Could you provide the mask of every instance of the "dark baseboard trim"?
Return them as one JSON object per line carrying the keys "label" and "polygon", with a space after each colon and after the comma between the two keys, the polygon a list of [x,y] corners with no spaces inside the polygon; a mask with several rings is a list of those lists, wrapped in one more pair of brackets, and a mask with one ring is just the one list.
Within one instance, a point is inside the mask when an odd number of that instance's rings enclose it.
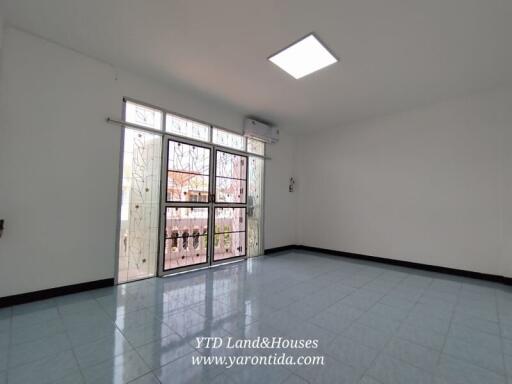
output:
{"label": "dark baseboard trim", "polygon": [[[442,273],[472,278],[501,283],[507,285],[512,285],[512,277],[501,276],[438,266],[431,265],[407,261],[391,259],[347,252],[308,246],[302,245],[289,245],[264,250],[264,254],[266,255],[293,250],[300,250],[327,254],[361,260],[363,260],[416,269]],[[112,286],[114,285],[114,278],[105,279],[65,286],[4,297],[0,297],[0,308],[27,303],[39,300],[47,299],[59,296]]]}
{"label": "dark baseboard trim", "polygon": [[453,275],[501,283],[507,285],[512,285],[512,278],[504,276],[488,274],[477,272],[438,266],[406,261],[372,256],[354,253],[315,247],[300,245],[291,245],[287,246],[265,250],[265,254],[270,253],[280,252],[282,250],[299,250],[308,251],[344,257],[355,259],[375,262],[404,267]]}
{"label": "dark baseboard trim", "polygon": [[288,246],[283,246],[274,248],[266,249],[264,250],[264,254],[267,255],[285,251],[289,251],[292,250],[297,249],[298,246],[294,245],[286,245]]}
{"label": "dark baseboard trim", "polygon": [[98,280],[94,281],[59,287],[42,290],[9,296],[0,298],[0,308],[9,306],[22,304],[40,300],[47,299],[59,296],[91,290],[115,285],[114,284],[114,278],[110,278],[108,279]]}

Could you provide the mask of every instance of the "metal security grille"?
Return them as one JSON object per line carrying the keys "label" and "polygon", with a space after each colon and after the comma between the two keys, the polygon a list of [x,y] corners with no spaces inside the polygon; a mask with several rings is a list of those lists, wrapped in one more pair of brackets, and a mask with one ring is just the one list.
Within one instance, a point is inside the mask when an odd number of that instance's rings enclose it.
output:
{"label": "metal security grille", "polygon": [[245,258],[247,246],[247,192],[248,156],[233,151],[221,150],[214,145],[194,142],[196,141],[164,135],[164,157],[166,166],[162,191],[165,201],[162,205],[162,223],[161,234],[162,240],[160,274],[165,274],[203,267],[218,263]]}

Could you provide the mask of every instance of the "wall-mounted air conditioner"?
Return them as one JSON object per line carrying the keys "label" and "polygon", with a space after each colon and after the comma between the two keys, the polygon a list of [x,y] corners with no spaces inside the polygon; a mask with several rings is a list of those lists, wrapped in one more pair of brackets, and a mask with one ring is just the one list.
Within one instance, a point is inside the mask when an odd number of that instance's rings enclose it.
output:
{"label": "wall-mounted air conditioner", "polygon": [[258,121],[251,118],[246,118],[244,122],[244,136],[254,138],[269,143],[274,143],[278,142],[279,138],[279,129]]}

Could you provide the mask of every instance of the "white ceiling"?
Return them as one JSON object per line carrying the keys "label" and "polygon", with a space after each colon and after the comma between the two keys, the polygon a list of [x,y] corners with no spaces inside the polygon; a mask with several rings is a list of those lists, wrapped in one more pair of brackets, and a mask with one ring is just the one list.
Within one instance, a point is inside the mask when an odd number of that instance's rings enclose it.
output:
{"label": "white ceiling", "polygon": [[[461,94],[512,82],[512,0],[232,0],[3,0],[5,17],[8,23],[117,66],[204,94],[243,112],[303,131],[335,126],[373,116],[387,114]],[[294,79],[266,60],[270,55],[310,32],[315,32],[340,59],[339,63],[299,80]]]}

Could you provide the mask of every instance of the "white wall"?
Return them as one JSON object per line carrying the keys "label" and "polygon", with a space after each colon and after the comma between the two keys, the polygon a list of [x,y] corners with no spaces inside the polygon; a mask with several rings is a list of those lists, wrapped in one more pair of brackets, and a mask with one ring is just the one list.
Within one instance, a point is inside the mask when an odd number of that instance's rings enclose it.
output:
{"label": "white wall", "polygon": [[298,141],[299,181],[299,214],[298,243],[306,245],[494,274],[512,276],[512,200],[512,91],[496,91],[444,102],[398,115],[367,121],[333,130],[301,137]]}
{"label": "white wall", "polygon": [[[295,243],[490,273],[512,275],[512,150],[512,91],[496,91],[445,102],[429,107],[302,137],[297,141],[284,130],[280,143],[270,147],[266,173],[265,249]],[[129,96],[232,129],[241,128],[243,114],[194,95],[138,77],[54,44],[14,29],[6,29],[4,33],[0,65],[0,218],[6,219],[6,231],[0,241],[0,297],[35,290],[113,277],[115,262],[115,236],[120,128],[103,122],[106,116],[121,116],[121,96]],[[292,176],[297,178],[297,192],[288,193],[288,179]]]}
{"label": "white wall", "polygon": [[500,144],[500,152],[502,156],[502,167],[503,171],[502,180],[502,185],[500,199],[503,208],[502,215],[502,222],[501,235],[502,239],[501,260],[501,270],[503,275],[512,277],[512,149],[512,123],[511,119],[512,113],[512,101],[510,101],[511,95],[506,103],[507,107],[501,110],[502,119],[509,122],[505,124],[503,135]]}
{"label": "white wall", "polygon": [[295,244],[296,240],[297,206],[297,192],[289,193],[289,179],[292,177],[296,178],[295,171],[296,164],[295,159],[296,141],[294,137],[281,131],[281,138],[278,143],[268,147],[268,155],[272,159],[266,162],[265,177],[265,232],[264,237],[266,249]]}
{"label": "white wall", "polygon": [[2,4],[0,4],[0,58],[1,56],[1,51],[3,39],[3,31],[4,27],[3,14]]}
{"label": "white wall", "polygon": [[[0,64],[0,217],[6,219],[6,229],[0,241],[0,297],[42,289],[113,277],[115,272],[115,239],[120,141],[120,127],[108,124],[103,120],[108,116],[121,117],[122,97],[127,96],[135,98],[231,129],[241,129],[243,114],[187,93],[115,69],[108,65],[15,29],[6,29],[4,33],[2,60]],[[289,162],[286,152],[272,151],[273,159],[269,167],[267,185],[274,185],[273,178],[281,181],[289,177]],[[283,217],[292,214],[279,201],[281,194],[273,194],[266,199],[269,206],[278,207]],[[278,232],[266,240],[266,247],[273,247],[288,241],[290,233],[285,231],[281,236]],[[267,218],[268,227],[276,227],[272,221],[281,219],[270,213]],[[290,150],[288,143],[280,143],[286,150]]]}

